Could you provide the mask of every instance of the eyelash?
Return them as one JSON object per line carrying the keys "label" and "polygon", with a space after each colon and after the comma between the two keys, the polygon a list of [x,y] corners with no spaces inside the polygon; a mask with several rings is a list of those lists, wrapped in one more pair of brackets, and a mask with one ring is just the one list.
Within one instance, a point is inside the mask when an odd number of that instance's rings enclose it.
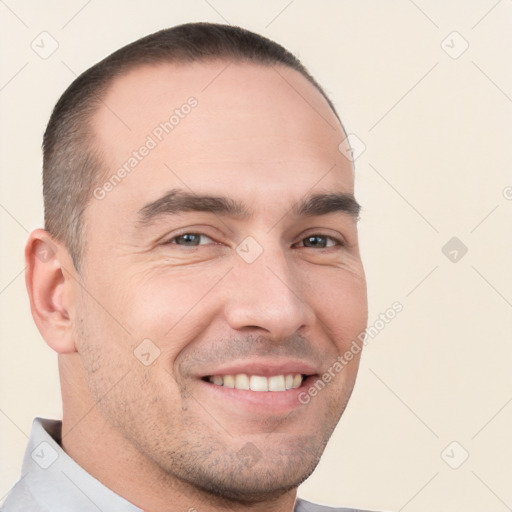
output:
{"label": "eyelash", "polygon": [[[334,237],[327,235],[319,233],[314,233],[304,237],[299,241],[303,243],[306,239],[315,237],[327,239],[335,242],[335,244],[330,246],[325,247],[321,247],[321,249],[331,249],[336,246],[343,247],[346,245],[344,241]],[[186,232],[175,236],[163,244],[166,245],[177,245],[183,247],[196,247],[208,244],[190,245],[190,246],[178,244],[174,241],[188,235],[192,235],[201,237],[205,237],[213,241],[212,238],[202,233],[190,232]],[[301,247],[310,248],[315,248],[313,247],[307,247],[303,245]]]}

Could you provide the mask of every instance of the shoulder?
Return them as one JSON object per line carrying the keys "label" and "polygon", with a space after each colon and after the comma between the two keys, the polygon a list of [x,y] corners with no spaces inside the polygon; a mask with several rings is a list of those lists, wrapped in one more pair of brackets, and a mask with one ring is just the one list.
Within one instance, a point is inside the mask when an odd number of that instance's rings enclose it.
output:
{"label": "shoulder", "polygon": [[335,508],[322,505],[306,501],[302,499],[297,499],[295,508],[295,512],[380,512],[378,511],[371,511],[359,509],[347,508]]}

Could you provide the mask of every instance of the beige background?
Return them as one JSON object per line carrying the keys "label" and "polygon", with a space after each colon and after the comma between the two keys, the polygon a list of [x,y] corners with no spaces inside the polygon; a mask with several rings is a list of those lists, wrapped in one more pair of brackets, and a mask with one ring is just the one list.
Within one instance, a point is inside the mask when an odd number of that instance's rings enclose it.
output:
{"label": "beige background", "polygon": [[[31,319],[24,286],[22,250],[28,231],[42,224],[42,203],[40,182],[42,133],[53,105],[75,75],[127,42],[166,26],[197,20],[239,24],[276,40],[297,54],[330,94],[346,126],[366,148],[356,160],[357,196],[362,205],[361,241],[369,285],[370,324],[397,300],[405,309],[367,345],[354,395],[317,471],[300,489],[301,496],[325,503],[411,512],[442,510],[473,512],[484,510],[503,511],[512,508],[512,403],[511,355],[512,279],[510,268],[512,253],[512,141],[512,68],[510,58],[512,43],[512,0],[352,0],[275,0],[111,1],[85,0],[36,2],[0,0],[1,68],[1,164],[0,215],[2,263],[0,270],[1,337],[0,354],[0,499],[4,496],[17,477],[32,417],[60,417],[60,399],[55,355],[45,345]],[[44,60],[30,46],[43,30],[49,32],[60,47]],[[469,248],[464,257],[458,247],[441,248],[454,236]],[[467,450],[469,457],[457,470],[450,467],[460,463]]]}

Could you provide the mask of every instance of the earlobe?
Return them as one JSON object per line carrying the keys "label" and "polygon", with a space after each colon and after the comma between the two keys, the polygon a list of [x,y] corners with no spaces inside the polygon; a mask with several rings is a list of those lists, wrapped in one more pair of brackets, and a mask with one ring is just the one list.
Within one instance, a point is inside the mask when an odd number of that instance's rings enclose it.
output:
{"label": "earlobe", "polygon": [[48,232],[42,229],[37,229],[30,234],[25,250],[26,271],[25,278],[33,318],[41,334],[49,346],[60,354],[76,352],[72,322],[70,315],[71,303],[71,281],[65,270],[65,266],[70,258],[66,249],[62,244],[51,237]]}

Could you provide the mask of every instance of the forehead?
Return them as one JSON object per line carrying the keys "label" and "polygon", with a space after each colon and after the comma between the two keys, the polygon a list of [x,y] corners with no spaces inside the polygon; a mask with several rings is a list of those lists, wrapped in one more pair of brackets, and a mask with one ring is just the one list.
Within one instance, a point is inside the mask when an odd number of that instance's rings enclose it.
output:
{"label": "forehead", "polygon": [[[336,183],[349,193],[353,188],[351,163],[337,149],[345,137],[343,129],[321,93],[297,71],[283,66],[276,67],[223,61],[211,61],[188,64],[171,64],[145,65],[132,70],[113,81],[92,121],[94,135],[103,156],[104,172],[100,186],[124,168],[121,180],[114,179],[114,186],[102,202],[119,209],[127,200],[145,202],[176,186],[187,187],[196,192],[243,194],[252,190],[254,198],[264,182],[267,194],[288,192],[300,195],[322,178],[321,188],[325,189]],[[150,149],[140,151],[145,146]]]}
{"label": "forehead", "polygon": [[[96,128],[102,132],[110,129],[119,130],[123,125],[126,132],[132,131],[134,122],[154,121],[179,106],[184,99],[194,95],[201,105],[200,113],[205,116],[217,116],[219,107],[227,114],[215,119],[210,117],[209,121],[224,124],[231,112],[239,111],[240,115],[252,113],[256,130],[262,128],[258,121],[265,121],[270,115],[274,122],[282,119],[310,121],[312,130],[320,127],[335,132],[341,129],[338,121],[320,92],[300,73],[288,67],[280,65],[270,66],[252,63],[221,60],[187,63],[158,63],[138,66],[122,74],[113,80],[104,98],[103,106],[96,114]],[[152,126],[142,124],[142,128],[148,129]]]}

